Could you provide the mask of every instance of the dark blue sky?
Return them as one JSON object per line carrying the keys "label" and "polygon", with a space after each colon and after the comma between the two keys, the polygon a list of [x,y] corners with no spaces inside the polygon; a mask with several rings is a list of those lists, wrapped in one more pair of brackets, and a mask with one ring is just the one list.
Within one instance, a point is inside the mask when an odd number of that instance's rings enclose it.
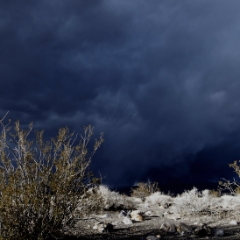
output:
{"label": "dark blue sky", "polygon": [[55,134],[57,129],[67,125],[73,130],[81,132],[83,125],[93,124],[96,133],[105,132],[105,141],[93,162],[93,168],[105,177],[104,182],[115,185],[130,184],[138,181],[157,180],[161,183],[171,181],[215,181],[223,177],[232,177],[228,164],[240,157],[240,0],[206,0],[197,1],[187,0],[153,0],[149,1],[137,0],[89,0],[85,1],[73,0],[10,0],[0,0],[0,113],[2,117],[9,109],[9,117],[13,120],[20,119],[23,125],[33,121],[37,129],[46,129],[46,134]]}

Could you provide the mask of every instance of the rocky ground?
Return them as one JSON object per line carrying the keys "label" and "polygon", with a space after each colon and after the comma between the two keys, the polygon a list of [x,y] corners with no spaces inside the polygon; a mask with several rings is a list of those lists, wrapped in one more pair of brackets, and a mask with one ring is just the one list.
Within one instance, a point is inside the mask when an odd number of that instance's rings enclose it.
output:
{"label": "rocky ground", "polygon": [[136,239],[141,240],[148,239],[146,240],[169,239],[240,239],[240,225],[236,222],[229,219],[214,221],[209,218],[204,217],[196,219],[174,220],[167,217],[162,217],[155,215],[145,217],[143,221],[140,222],[132,221],[132,224],[126,224],[123,222],[124,218],[119,218],[119,213],[113,212],[109,212],[102,215],[94,216],[87,218],[88,219],[77,220],[69,231],[69,235],[76,236],[76,239]]}
{"label": "rocky ground", "polygon": [[[198,192],[196,189],[194,189],[176,197],[171,197],[160,193],[156,193],[144,199],[124,197],[103,189],[104,195],[107,199],[105,202],[106,206],[104,211],[81,218],[75,218],[70,228],[66,229],[66,233],[73,239],[133,239],[144,240],[173,239],[240,239],[240,196],[231,196],[213,197],[209,191]],[[112,206],[118,207],[118,209],[112,210]]]}

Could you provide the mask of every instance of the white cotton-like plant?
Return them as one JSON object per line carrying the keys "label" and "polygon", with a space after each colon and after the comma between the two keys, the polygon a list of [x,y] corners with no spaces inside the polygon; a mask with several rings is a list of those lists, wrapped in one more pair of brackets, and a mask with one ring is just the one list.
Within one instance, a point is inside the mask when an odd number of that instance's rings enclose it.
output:
{"label": "white cotton-like plant", "polygon": [[146,197],[145,202],[146,203],[149,205],[154,206],[160,206],[166,204],[172,203],[173,200],[172,200],[171,196],[167,195],[163,194],[165,193],[160,192],[156,192],[150,195],[151,196]]}
{"label": "white cotton-like plant", "polygon": [[210,193],[210,190],[206,189],[201,192],[201,196],[207,199],[211,198],[212,197]]}
{"label": "white cotton-like plant", "polygon": [[216,217],[217,216],[219,219],[228,218],[234,218],[235,220],[239,220],[240,218],[240,198],[239,196],[225,195],[224,195],[219,198],[216,198],[212,208],[212,211]]}
{"label": "white cotton-like plant", "polygon": [[221,198],[221,203],[222,209],[227,210],[240,210],[240,196],[223,195]]}
{"label": "white cotton-like plant", "polygon": [[240,198],[233,196],[228,195],[220,197],[216,197],[212,196],[210,190],[199,191],[194,187],[191,191],[186,191],[182,194],[177,196],[174,200],[174,208],[177,212],[183,216],[196,216],[194,217],[203,216],[209,216],[212,218],[216,218],[220,219],[227,217],[234,216],[237,211],[239,216],[240,210]]}
{"label": "white cotton-like plant", "polygon": [[174,200],[176,211],[182,215],[197,215],[201,212],[209,210],[209,209],[211,206],[212,197],[211,197],[207,191],[206,191],[203,193],[197,190],[197,188],[193,188],[192,190],[188,191],[186,191],[180,195],[177,196]]}
{"label": "white cotton-like plant", "polygon": [[144,203],[142,202],[144,201],[140,198],[135,197],[131,197],[132,200],[136,205]]}
{"label": "white cotton-like plant", "polygon": [[98,191],[101,196],[103,200],[103,207],[105,210],[114,209],[129,209],[133,208],[133,203],[129,197],[119,194],[118,192],[112,191],[106,186],[102,185],[100,185]]}

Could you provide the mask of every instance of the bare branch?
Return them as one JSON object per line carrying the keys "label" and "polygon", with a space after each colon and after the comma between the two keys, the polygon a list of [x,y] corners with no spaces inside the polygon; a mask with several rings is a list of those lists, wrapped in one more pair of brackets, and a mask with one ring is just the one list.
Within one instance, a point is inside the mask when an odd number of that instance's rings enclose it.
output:
{"label": "bare branch", "polygon": [[7,111],[7,112],[0,120],[1,124],[3,122],[7,115],[8,115],[9,111]]}

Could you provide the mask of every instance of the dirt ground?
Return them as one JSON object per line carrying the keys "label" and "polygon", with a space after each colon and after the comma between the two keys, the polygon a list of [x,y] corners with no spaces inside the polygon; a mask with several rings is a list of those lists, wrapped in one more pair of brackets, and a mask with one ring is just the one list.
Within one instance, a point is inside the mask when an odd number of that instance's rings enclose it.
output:
{"label": "dirt ground", "polygon": [[[136,222],[130,225],[126,225],[121,222],[118,216],[118,213],[113,213],[109,214],[111,217],[107,219],[89,219],[79,220],[74,223],[72,227],[68,232],[70,236],[76,236],[65,238],[68,239],[100,239],[98,240],[107,239],[115,239],[144,240],[151,236],[161,236],[160,239],[177,239],[181,240],[194,239],[230,239],[228,240],[240,239],[240,225],[236,225],[234,226],[229,224],[231,219],[218,220],[219,221],[204,217],[203,218],[172,220],[167,219],[162,217],[156,216],[147,217],[144,221],[140,222]],[[180,222],[185,223],[189,226],[193,227],[196,221],[203,223],[205,223],[213,229],[222,229],[224,232],[224,236],[215,236],[211,235],[203,237],[200,237],[193,234],[181,235],[177,232],[173,233],[166,233],[160,229],[162,223],[170,222],[178,225]],[[96,230],[93,230],[93,226],[95,225],[97,221],[106,222],[116,222],[112,232],[100,233]]]}

